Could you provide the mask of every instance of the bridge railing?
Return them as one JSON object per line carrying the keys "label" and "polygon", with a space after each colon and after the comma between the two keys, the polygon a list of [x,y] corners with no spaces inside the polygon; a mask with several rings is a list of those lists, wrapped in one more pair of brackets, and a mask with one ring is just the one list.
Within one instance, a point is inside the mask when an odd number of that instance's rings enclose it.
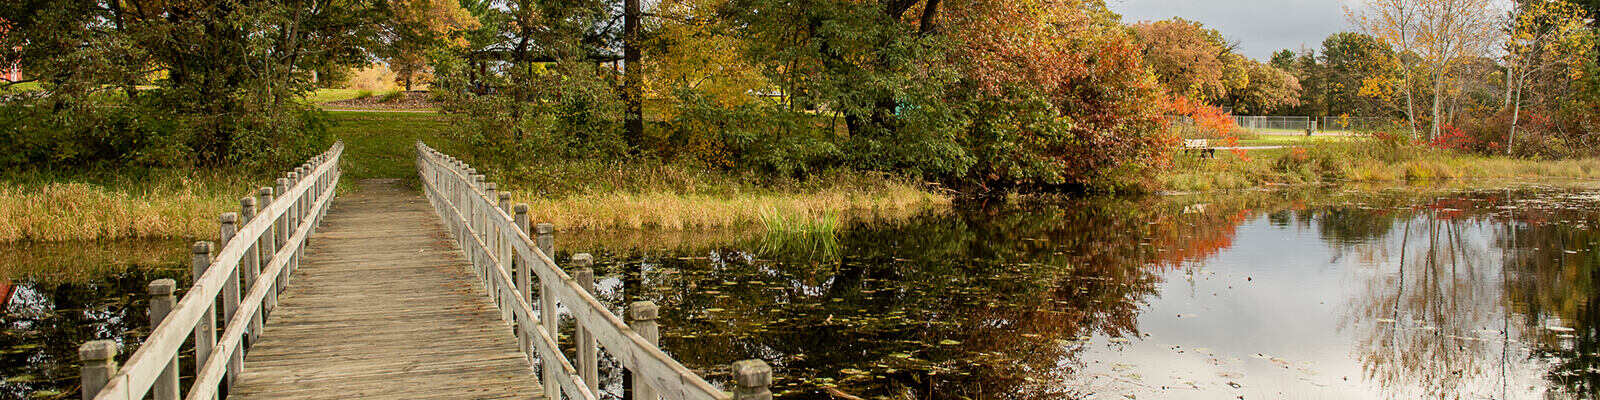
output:
{"label": "bridge railing", "polygon": [[[241,212],[220,215],[221,250],[209,242],[195,242],[192,259],[194,282],[181,300],[174,299],[175,281],[161,278],[149,284],[151,332],[119,370],[116,363],[117,343],[107,340],[87,342],[80,347],[82,399],[131,400],[151,397],[157,400],[180,399],[178,355],[183,344],[192,337],[195,351],[194,379],[184,399],[217,399],[219,391],[231,386],[243,368],[244,351],[258,340],[266,317],[277,306],[277,295],[286,287],[293,272],[298,266],[305,247],[332,200],[340,174],[339,163],[345,145],[340,142],[278,179],[276,187],[262,187],[255,195],[241,198]],[[217,334],[217,314],[221,311],[223,331]],[[246,290],[241,294],[241,277]]]}
{"label": "bridge railing", "polygon": [[[634,399],[699,400],[705,399],[770,400],[771,368],[761,360],[745,360],[733,364],[733,393],[725,393],[657,348],[656,306],[649,302],[630,303],[628,313],[634,321],[632,327],[593,296],[594,280],[591,257],[583,253],[572,257],[572,275],[554,263],[550,224],[537,224],[531,235],[527,204],[512,205],[509,194],[496,192],[498,187],[465,163],[417,142],[417,164],[424,192],[465,254],[506,321],[511,322],[524,354],[538,361],[542,384],[547,397],[586,400],[599,398],[597,347],[602,348],[632,373]],[[558,346],[558,304],[574,317],[577,327],[574,343],[579,361],[574,365]]]}

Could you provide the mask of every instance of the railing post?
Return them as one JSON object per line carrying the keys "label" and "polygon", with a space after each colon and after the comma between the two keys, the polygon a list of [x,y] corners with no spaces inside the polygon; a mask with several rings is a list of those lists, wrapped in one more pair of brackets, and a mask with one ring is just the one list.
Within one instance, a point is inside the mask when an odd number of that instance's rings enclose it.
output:
{"label": "railing post", "polygon": [[[659,345],[659,326],[657,320],[659,312],[658,306],[649,300],[630,303],[627,314],[629,327],[646,340],[650,345],[655,346]],[[632,382],[633,400],[658,400],[657,391],[646,381],[637,377],[633,377],[627,380]],[[634,371],[628,370],[624,374],[632,375]]]}
{"label": "railing post", "polygon": [[767,363],[758,359],[736,361],[732,366],[736,385],[733,392],[733,400],[772,400],[770,389],[772,371]]}
{"label": "railing post", "polygon": [[[596,338],[590,330],[578,323],[576,327],[575,343],[577,347],[577,367],[580,376],[588,386],[591,392],[599,393],[598,370],[598,358]],[[573,256],[571,260],[571,266],[576,269],[573,274],[580,287],[591,295],[595,295],[595,280],[593,268],[593,257],[585,252]]]}
{"label": "railing post", "polygon": [[[176,304],[174,293],[176,285],[175,281],[171,279],[159,279],[148,283],[147,290],[149,297],[149,316],[152,329],[160,325]],[[153,385],[153,399],[158,400],[176,400],[180,398],[179,385],[179,357],[175,354],[165,366]]]}
{"label": "railing post", "polygon": [[[560,282],[551,282],[541,279],[539,283],[540,288],[539,293],[540,323],[547,335],[553,338],[559,338],[559,322],[556,310],[556,300],[552,288]],[[559,393],[559,387],[556,381],[556,370],[559,364],[554,360],[540,359],[544,377],[545,393]],[[538,223],[536,227],[539,237],[539,246],[546,257],[553,257],[549,250],[545,250],[545,243],[554,243],[551,234],[553,227],[550,223]],[[555,266],[544,264],[543,259],[533,260],[545,268],[555,268]]]}
{"label": "railing post", "polygon": [[[530,260],[525,259],[519,255],[515,255],[513,266],[515,271],[516,287],[522,302],[532,304],[533,300],[531,296]],[[525,354],[529,356],[531,360],[535,354],[532,344],[532,338],[525,333],[525,328],[533,323],[531,321],[517,321],[519,327],[517,331],[520,345]],[[529,232],[528,204],[517,204],[514,208],[514,225],[525,234]]]}
{"label": "railing post", "polygon": [[[259,237],[251,243],[241,261],[242,280],[247,288],[253,287],[260,275],[260,271],[259,254],[261,247]],[[246,345],[251,347],[257,341],[263,327],[262,310],[257,311],[251,314]],[[255,220],[256,214],[256,200],[251,197],[240,198],[241,210],[241,220],[245,225]]]}
{"label": "railing post", "polygon": [[[289,209],[285,216],[285,241],[283,246],[289,246],[289,239],[293,237],[299,226],[300,216],[304,194],[295,194],[291,193],[301,178],[297,172],[288,172],[287,177],[287,185],[282,195],[287,196],[292,196]],[[283,286],[287,286],[293,270],[297,269],[300,258],[297,245],[290,254],[290,265],[285,269]]]}
{"label": "railing post", "polygon": [[553,260],[555,256],[554,251],[555,250],[553,238],[553,225],[549,223],[540,223],[536,225],[537,241],[537,245],[542,252]]}
{"label": "railing post", "polygon": [[[290,216],[289,209],[273,220],[276,232],[274,254],[285,247],[291,234],[289,223]],[[275,290],[280,294],[285,288],[288,274],[292,268],[294,259],[291,253],[284,261],[284,266],[274,278],[275,284]],[[277,181],[277,188],[276,193],[280,196],[288,196],[289,183],[287,178],[279,178]]]}
{"label": "railing post", "polygon": [[[498,212],[490,214],[497,219],[502,215],[508,216],[508,220],[498,221],[492,224],[494,232],[492,239],[496,249],[496,256],[500,263],[497,267],[515,280],[515,273],[513,252],[510,245],[510,241],[505,237],[508,232],[505,228],[509,222],[513,228],[515,220],[511,218],[513,211],[510,206],[511,199],[509,193],[502,192],[497,195]],[[507,303],[514,303],[510,299],[515,282],[503,282],[510,287],[503,288],[499,297],[503,305],[504,317],[506,321],[513,321],[515,313],[511,312],[511,306]]]}
{"label": "railing post", "polygon": [[[215,299],[206,299],[205,311],[200,320],[194,328],[193,334],[196,358],[195,375],[201,374],[205,367],[205,360],[208,360],[216,341]],[[209,268],[212,263],[212,250],[215,246],[210,242],[203,241],[194,243],[192,260],[194,281],[198,282],[203,275]]]}
{"label": "railing post", "polygon": [[[222,307],[223,325],[226,326],[230,322],[239,306],[240,298],[239,268],[235,267],[228,275],[228,279],[224,284],[222,292]],[[219,218],[220,226],[220,235],[222,246],[226,247],[236,236],[239,217],[237,213],[222,213]],[[237,373],[242,366],[242,347],[236,347],[230,356],[226,378],[223,383],[227,387],[231,387],[237,377]]]}
{"label": "railing post", "polygon": [[118,351],[116,342],[109,340],[97,340],[84,343],[79,348],[79,353],[81,365],[80,370],[81,394],[82,400],[92,400],[107,384],[118,368],[115,359]]}
{"label": "railing post", "polygon": [[[268,267],[274,259],[277,246],[277,225],[276,220],[271,220],[260,238],[257,250],[260,259],[259,268],[264,269]],[[265,298],[264,311],[269,313],[275,309],[277,302],[277,277],[263,277],[257,279],[269,279],[273,284],[269,285]],[[274,200],[274,189],[270,187],[263,187],[259,189],[259,205],[263,210],[271,205]]]}

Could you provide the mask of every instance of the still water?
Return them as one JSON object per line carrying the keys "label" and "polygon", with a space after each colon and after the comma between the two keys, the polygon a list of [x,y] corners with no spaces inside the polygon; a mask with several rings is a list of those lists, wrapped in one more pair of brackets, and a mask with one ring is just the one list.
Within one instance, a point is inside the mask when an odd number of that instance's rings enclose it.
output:
{"label": "still water", "polygon": [[[729,362],[761,357],[775,367],[775,391],[781,399],[1331,398],[1598,398],[1600,373],[1600,191],[1525,187],[1509,190],[1325,190],[1250,192],[1222,195],[1076,199],[968,206],[891,223],[849,224],[837,233],[704,232],[685,234],[558,234],[559,260],[581,251],[597,254],[601,296],[619,311],[629,301],[650,300],[661,306],[663,348],[719,384],[727,382]],[[0,398],[75,398],[76,345],[90,339],[117,338],[128,355],[145,331],[144,284],[160,277],[187,282],[182,240],[131,243],[13,246],[0,249],[0,277],[11,286],[0,322]],[[619,373],[608,371],[606,387],[620,393]]]}
{"label": "still water", "polygon": [[561,252],[596,252],[612,277],[604,291],[616,305],[643,298],[661,304],[665,349],[715,380],[726,380],[726,365],[738,359],[761,358],[774,364],[779,398],[989,399],[1128,398],[1595,398],[1600,376],[1600,233],[1600,194],[1580,190],[1526,189],[1417,194],[1398,191],[1257,192],[1224,196],[1070,200],[990,207],[917,218],[897,224],[852,227],[835,235],[774,235],[722,243],[715,237],[640,238],[570,238]]}

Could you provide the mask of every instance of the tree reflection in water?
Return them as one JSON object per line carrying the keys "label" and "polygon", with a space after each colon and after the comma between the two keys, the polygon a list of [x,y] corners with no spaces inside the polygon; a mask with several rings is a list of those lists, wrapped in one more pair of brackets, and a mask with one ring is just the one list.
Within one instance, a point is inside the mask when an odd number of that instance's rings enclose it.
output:
{"label": "tree reflection in water", "polygon": [[[661,305],[666,349],[719,382],[728,379],[722,366],[742,358],[761,357],[778,368],[777,392],[784,398],[831,398],[840,393],[863,397],[1045,399],[1118,395],[1084,377],[1101,373],[1121,346],[1104,351],[1104,343],[1152,347],[1140,325],[1174,316],[1150,314],[1153,301],[1182,301],[1215,266],[1208,261],[1256,243],[1236,243],[1241,225],[1287,232],[1309,228],[1336,266],[1358,265],[1340,276],[1355,277],[1345,298],[1326,298],[1335,343],[1311,344],[1344,348],[1349,357],[1308,363],[1347,363],[1361,374],[1339,384],[1353,387],[1340,393],[1377,398],[1503,396],[1545,392],[1552,397],[1583,397],[1595,389],[1595,297],[1594,203],[1507,201],[1507,193],[1451,193],[1422,197],[1389,193],[1279,192],[1210,197],[1064,200],[967,211],[877,226],[853,226],[830,238],[749,235],[700,243],[688,238],[668,247],[619,243],[602,238],[566,237],[566,250],[601,252],[601,267],[642,271],[644,279],[632,295],[616,284],[606,292],[619,308],[623,297],[654,300]],[[1216,396],[1234,389],[1219,385],[1190,392],[1169,391],[1162,378],[1128,373],[1123,386],[1178,396]],[[1302,383],[1254,382],[1266,393],[1296,393]],[[1518,191],[1515,199],[1548,199],[1568,192]],[[1547,324],[1575,331],[1547,330]]]}

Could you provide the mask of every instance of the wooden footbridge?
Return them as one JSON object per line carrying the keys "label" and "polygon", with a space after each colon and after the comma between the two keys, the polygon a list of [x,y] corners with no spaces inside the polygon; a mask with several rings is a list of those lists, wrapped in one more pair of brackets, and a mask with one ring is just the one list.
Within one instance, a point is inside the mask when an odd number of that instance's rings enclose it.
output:
{"label": "wooden footbridge", "polygon": [[[97,340],[80,346],[82,399],[105,399],[329,398],[499,398],[600,399],[598,360],[601,351],[615,359],[631,376],[633,400],[770,399],[771,368],[759,359],[733,363],[733,380],[714,385],[658,348],[657,306],[648,302],[630,303],[626,322],[595,297],[591,257],[579,253],[565,270],[553,262],[552,228],[547,224],[530,225],[526,205],[515,205],[472,168],[419,142],[416,146],[421,196],[393,181],[364,181],[338,200],[342,142],[242,201],[240,212],[220,216],[221,247],[202,241],[193,246],[194,284],[177,300],[175,282],[167,278],[149,283],[151,332],[119,369],[119,343]],[[577,322],[568,358],[556,322],[564,312]],[[185,347],[194,349],[194,365],[178,365]]]}

